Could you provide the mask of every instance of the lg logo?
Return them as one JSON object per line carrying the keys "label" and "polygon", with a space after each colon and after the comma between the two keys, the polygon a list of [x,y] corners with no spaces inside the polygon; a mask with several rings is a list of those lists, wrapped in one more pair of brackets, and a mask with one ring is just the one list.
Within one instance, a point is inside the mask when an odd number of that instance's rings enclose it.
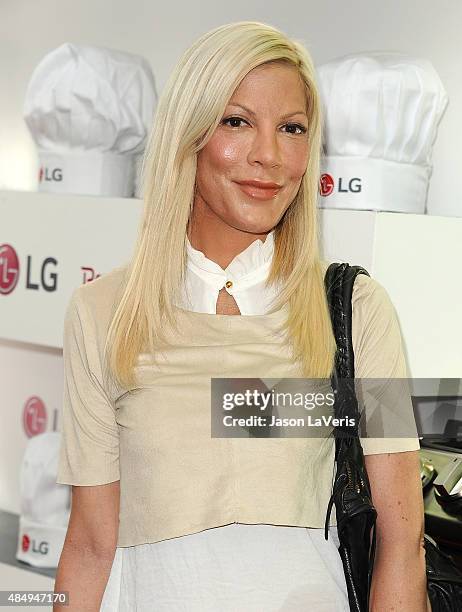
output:
{"label": "lg logo", "polygon": [[[35,279],[32,272],[33,264],[32,256],[28,255],[26,259],[26,288],[34,290],[44,290],[49,292],[56,291],[57,285],[58,274],[54,271],[58,264],[57,260],[52,257],[45,258],[39,265],[39,271],[38,278]],[[20,267],[18,255],[13,247],[7,243],[0,246],[0,294],[8,294],[12,292],[16,286],[19,278]]]}
{"label": "lg logo", "polygon": [[337,188],[336,187],[334,179],[329,173],[325,173],[321,175],[320,180],[319,189],[320,195],[325,197],[331,195],[335,189],[340,193],[361,193],[361,179],[356,177],[348,180],[339,176]]}
{"label": "lg logo", "polygon": [[47,424],[47,411],[44,402],[37,396],[31,396],[25,403],[23,411],[23,427],[25,432],[28,437],[32,437],[45,431]]}
{"label": "lg logo", "polygon": [[0,245],[0,294],[8,294],[12,292],[16,286],[19,278],[19,260],[16,251],[11,245],[5,244]]}
{"label": "lg logo", "polygon": [[[32,290],[43,290],[49,292],[57,291],[58,279],[58,272],[56,271],[58,264],[58,260],[52,257],[48,257],[39,262],[38,266],[33,264],[38,260],[29,255],[26,257],[25,278],[26,276],[25,288]],[[18,255],[15,249],[9,244],[2,244],[0,247],[0,294],[6,295],[11,293],[17,285],[19,279],[20,269],[20,264]],[[81,266],[82,280],[84,284],[92,281],[101,276],[93,267],[87,266]]]}
{"label": "lg logo", "polygon": [[22,549],[24,553],[29,551],[37,553],[44,555],[48,554],[49,548],[49,543],[45,541],[42,541],[38,543],[33,539],[31,540],[27,534],[24,534],[22,538]]}
{"label": "lg logo", "polygon": [[58,274],[52,270],[56,268],[58,263],[56,259],[52,257],[45,258],[39,265],[39,269],[40,269],[38,282],[33,282],[31,278],[32,276],[32,257],[27,255],[26,276],[26,288],[36,290],[42,289],[49,292],[56,291],[57,285]]}
{"label": "lg logo", "polygon": [[39,182],[61,182],[63,179],[62,168],[53,168],[51,169],[47,167],[40,167],[39,172]]}

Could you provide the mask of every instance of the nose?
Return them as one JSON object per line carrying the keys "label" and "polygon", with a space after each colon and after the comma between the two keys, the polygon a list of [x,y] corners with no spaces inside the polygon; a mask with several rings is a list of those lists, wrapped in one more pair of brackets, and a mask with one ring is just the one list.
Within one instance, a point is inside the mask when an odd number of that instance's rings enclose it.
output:
{"label": "nose", "polygon": [[255,129],[255,133],[248,156],[249,162],[253,164],[258,163],[268,167],[273,167],[281,164],[281,153],[277,135],[274,129],[274,126],[269,126],[267,127],[260,127]]}

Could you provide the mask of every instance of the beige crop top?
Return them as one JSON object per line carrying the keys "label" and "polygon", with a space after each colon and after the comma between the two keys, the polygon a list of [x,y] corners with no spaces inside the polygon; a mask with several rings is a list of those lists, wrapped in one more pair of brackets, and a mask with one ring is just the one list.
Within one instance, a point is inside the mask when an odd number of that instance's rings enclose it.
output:
{"label": "beige crop top", "polygon": [[[62,437],[57,483],[73,485],[99,485],[120,480],[119,547],[164,540],[235,522],[323,528],[331,488],[334,465],[334,439],[330,437],[300,438],[211,438],[210,379],[214,377],[248,377],[277,378],[302,376],[277,328],[286,309],[273,314],[253,315],[227,315],[192,312],[176,308],[181,334],[166,331],[176,346],[163,351],[164,357],[160,365],[152,366],[143,354],[139,356],[137,368],[141,383],[131,391],[104,387],[101,360],[104,341],[125,269],[121,267],[75,289],[67,307],[64,329],[64,391],[62,411]],[[356,280],[353,293],[353,343],[357,378],[406,378],[407,372],[396,313],[387,293],[376,280],[360,274]],[[361,440],[365,454],[418,450],[420,441],[416,438],[369,438]],[[329,525],[337,524],[332,511]]]}

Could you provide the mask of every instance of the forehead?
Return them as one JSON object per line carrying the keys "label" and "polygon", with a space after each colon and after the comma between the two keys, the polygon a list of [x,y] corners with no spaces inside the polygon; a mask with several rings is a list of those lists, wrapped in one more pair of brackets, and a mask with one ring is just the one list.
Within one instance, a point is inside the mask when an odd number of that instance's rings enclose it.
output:
{"label": "forehead", "polygon": [[279,108],[292,107],[297,104],[302,109],[306,104],[306,94],[305,87],[298,70],[295,66],[276,62],[261,65],[251,70],[243,79],[230,97],[229,104],[236,104],[250,102],[259,108],[275,106]]}

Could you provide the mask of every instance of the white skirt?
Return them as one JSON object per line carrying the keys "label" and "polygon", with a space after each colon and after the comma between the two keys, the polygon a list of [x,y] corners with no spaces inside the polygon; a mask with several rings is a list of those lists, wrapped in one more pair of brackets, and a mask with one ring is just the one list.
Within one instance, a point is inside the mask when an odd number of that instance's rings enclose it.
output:
{"label": "white skirt", "polygon": [[333,525],[329,529],[329,540],[324,539],[324,530],[300,527],[234,523],[159,542],[117,548],[100,610],[106,612],[298,612],[310,609],[319,612],[349,612],[347,590],[342,563],[337,549],[338,543],[337,529]]}

